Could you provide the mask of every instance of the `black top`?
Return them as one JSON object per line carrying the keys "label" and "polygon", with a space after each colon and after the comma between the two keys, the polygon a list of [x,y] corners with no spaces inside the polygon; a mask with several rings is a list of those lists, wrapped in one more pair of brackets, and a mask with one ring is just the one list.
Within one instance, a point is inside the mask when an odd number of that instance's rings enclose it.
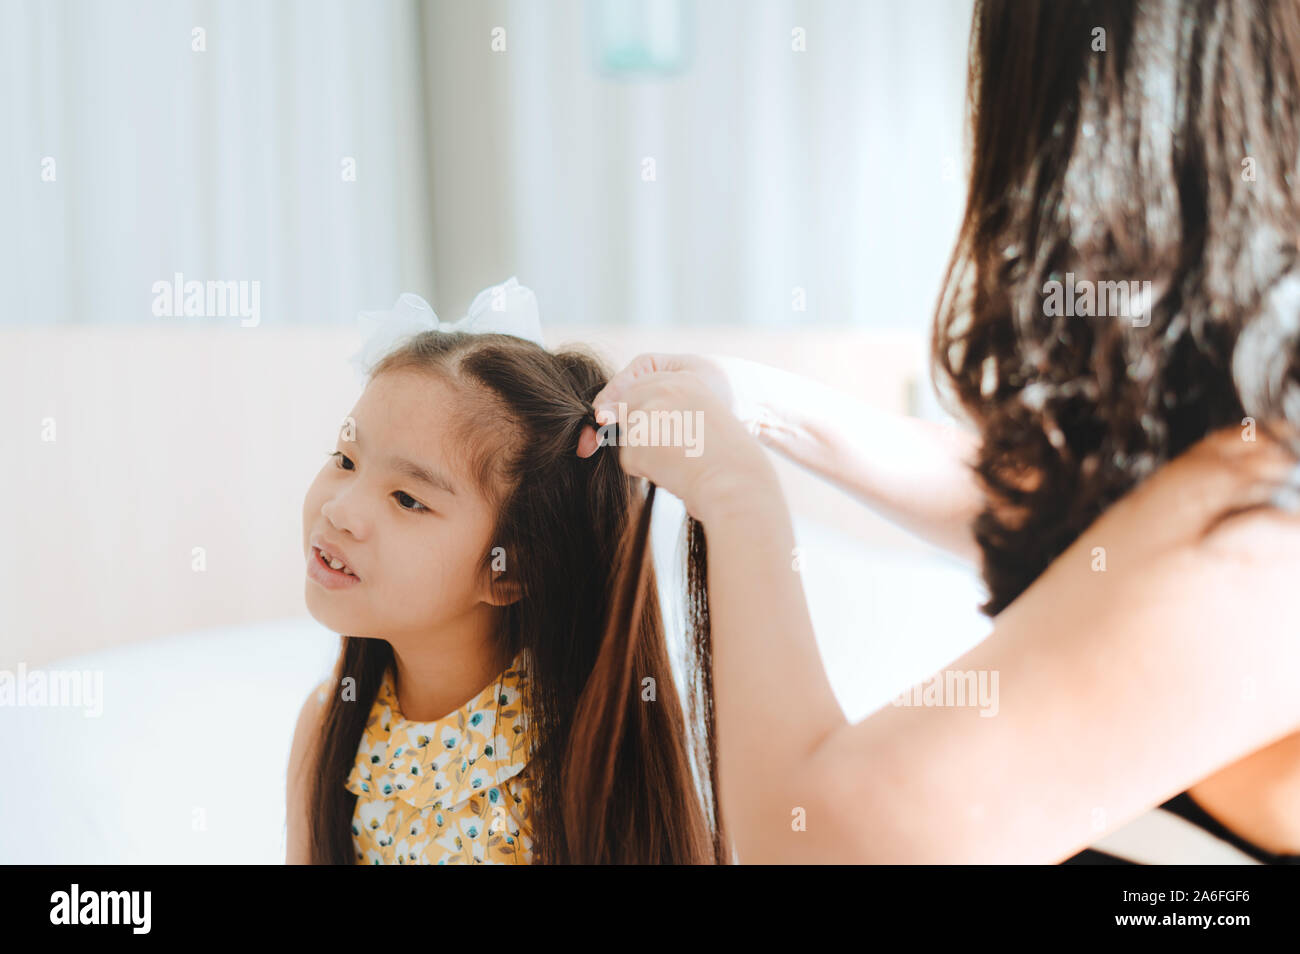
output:
{"label": "black top", "polygon": [[[1162,803],[1156,811],[1163,810],[1190,822],[1219,841],[1227,844],[1263,864],[1300,864],[1300,854],[1277,854],[1262,849],[1230,830],[1214,818],[1192,799],[1189,792],[1185,791]],[[1168,861],[1140,861],[1092,848],[1087,848],[1065,860],[1060,864],[1091,865],[1133,865],[1147,863],[1165,863],[1172,864],[1185,863],[1190,859],[1179,859],[1171,857]]]}

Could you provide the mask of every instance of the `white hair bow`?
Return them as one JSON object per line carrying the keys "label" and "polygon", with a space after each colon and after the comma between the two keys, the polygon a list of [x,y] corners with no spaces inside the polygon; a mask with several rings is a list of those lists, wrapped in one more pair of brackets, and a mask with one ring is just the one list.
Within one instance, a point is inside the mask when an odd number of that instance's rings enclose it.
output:
{"label": "white hair bow", "polygon": [[401,294],[391,310],[360,312],[357,319],[366,341],[349,359],[358,376],[364,380],[380,359],[419,333],[430,330],[476,333],[501,333],[529,340],[545,348],[536,298],[532,290],[519,284],[513,275],[503,283],[485,288],[476,295],[465,316],[454,322],[441,321],[427,302],[418,295],[408,292]]}

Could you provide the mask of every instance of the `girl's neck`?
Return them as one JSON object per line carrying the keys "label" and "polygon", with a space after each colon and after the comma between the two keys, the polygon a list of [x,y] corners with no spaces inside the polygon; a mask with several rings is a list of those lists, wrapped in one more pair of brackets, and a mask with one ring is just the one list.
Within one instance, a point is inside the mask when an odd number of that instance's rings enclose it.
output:
{"label": "girl's neck", "polygon": [[446,716],[474,698],[511,663],[497,652],[494,636],[498,613],[486,614],[486,620],[479,620],[475,612],[436,633],[423,636],[417,640],[389,641],[394,651],[395,688],[402,719],[414,722],[431,722]]}

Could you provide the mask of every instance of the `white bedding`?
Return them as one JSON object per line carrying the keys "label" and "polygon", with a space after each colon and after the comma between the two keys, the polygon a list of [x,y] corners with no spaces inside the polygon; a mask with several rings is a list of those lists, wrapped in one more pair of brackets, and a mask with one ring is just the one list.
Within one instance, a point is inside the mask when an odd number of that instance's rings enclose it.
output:
{"label": "white bedding", "polygon": [[[308,618],[204,630],[67,660],[40,668],[103,670],[103,715],[88,719],[80,709],[15,706],[0,710],[0,762],[8,772],[0,789],[0,863],[281,863],[284,851],[284,775],[297,710],[309,691],[330,669],[339,638]],[[970,571],[941,559],[866,551],[832,532],[811,525],[796,524],[804,561],[802,575],[819,641],[837,695],[851,720],[868,714],[903,689],[961,655],[988,633],[987,622],[975,611],[982,590]],[[654,538],[662,588],[669,592],[677,583],[672,561],[681,506],[660,496]]]}

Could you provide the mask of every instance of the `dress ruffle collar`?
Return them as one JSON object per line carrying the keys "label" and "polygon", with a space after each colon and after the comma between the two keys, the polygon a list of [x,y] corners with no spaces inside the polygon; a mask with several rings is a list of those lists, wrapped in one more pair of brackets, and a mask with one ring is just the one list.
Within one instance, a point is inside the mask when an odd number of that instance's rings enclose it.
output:
{"label": "dress ruffle collar", "polygon": [[401,799],[417,808],[450,808],[479,791],[489,789],[524,770],[531,743],[527,714],[523,711],[522,692],[525,685],[524,656],[521,651],[509,667],[472,700],[442,718],[428,722],[412,722],[402,717],[397,701],[391,666],[385,673],[370,714],[353,767],[345,784],[349,790],[363,797]]}

